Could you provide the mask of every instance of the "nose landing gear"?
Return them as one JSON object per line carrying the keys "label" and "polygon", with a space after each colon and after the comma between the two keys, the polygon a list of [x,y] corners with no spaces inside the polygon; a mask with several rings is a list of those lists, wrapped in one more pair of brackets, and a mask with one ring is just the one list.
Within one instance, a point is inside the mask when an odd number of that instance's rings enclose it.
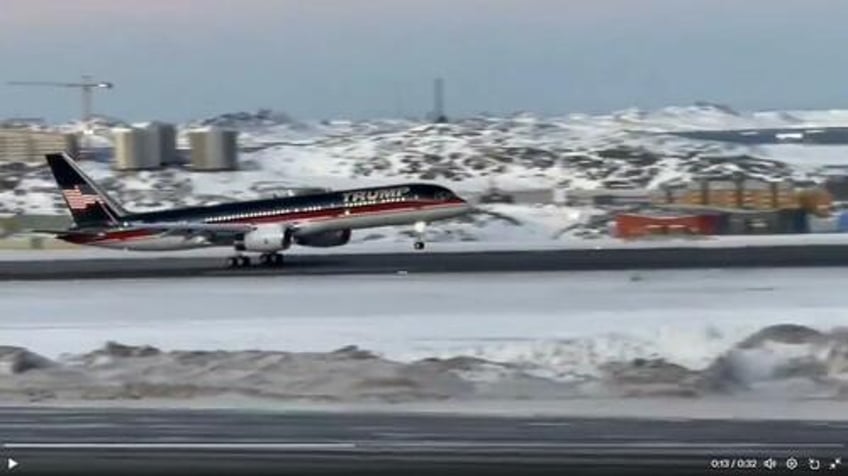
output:
{"label": "nose landing gear", "polygon": [[418,251],[425,249],[425,240],[426,222],[421,221],[414,224],[414,229],[416,237],[416,241],[414,243],[414,249]]}

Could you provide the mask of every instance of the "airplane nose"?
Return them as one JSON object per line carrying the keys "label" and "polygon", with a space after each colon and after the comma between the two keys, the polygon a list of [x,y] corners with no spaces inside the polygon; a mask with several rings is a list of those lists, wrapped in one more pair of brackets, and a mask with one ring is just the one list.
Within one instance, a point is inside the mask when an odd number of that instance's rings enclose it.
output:
{"label": "airplane nose", "polygon": [[462,197],[456,197],[459,198],[460,204],[460,208],[464,214],[472,211],[476,208],[475,207],[465,199],[461,198]]}
{"label": "airplane nose", "polygon": [[474,211],[475,207],[465,199],[454,192],[446,190],[446,194],[448,199],[452,204],[451,208],[456,211],[462,214],[468,213]]}

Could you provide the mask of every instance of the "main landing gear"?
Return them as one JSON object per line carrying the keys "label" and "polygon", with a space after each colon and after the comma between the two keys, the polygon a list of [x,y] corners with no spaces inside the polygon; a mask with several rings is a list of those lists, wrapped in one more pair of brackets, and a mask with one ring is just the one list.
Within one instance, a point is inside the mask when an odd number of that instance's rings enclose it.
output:
{"label": "main landing gear", "polygon": [[282,266],[284,263],[284,256],[279,253],[265,253],[260,256],[260,263],[265,266]]}
{"label": "main landing gear", "polygon": [[[284,263],[284,256],[279,253],[265,253],[259,256],[259,263],[263,266],[282,266]],[[250,267],[252,263],[250,257],[242,255],[239,255],[228,258],[227,263],[228,267],[233,268],[237,268]]]}
{"label": "main landing gear", "polygon": [[416,222],[414,225],[414,229],[416,237],[416,241],[414,243],[414,249],[418,251],[425,249],[425,241],[424,237],[427,224],[424,222]]}
{"label": "main landing gear", "polygon": [[232,268],[247,267],[251,266],[251,259],[247,256],[240,255],[238,256],[229,257],[227,261],[228,267]]}

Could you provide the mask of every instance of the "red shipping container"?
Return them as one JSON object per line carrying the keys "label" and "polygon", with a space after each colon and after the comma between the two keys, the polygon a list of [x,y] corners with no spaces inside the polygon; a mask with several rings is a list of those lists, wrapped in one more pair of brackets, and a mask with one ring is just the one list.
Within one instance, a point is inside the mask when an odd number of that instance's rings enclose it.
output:
{"label": "red shipping container", "polygon": [[629,238],[660,235],[708,235],[716,233],[718,222],[718,215],[655,215],[621,214],[616,217],[616,236],[623,238]]}

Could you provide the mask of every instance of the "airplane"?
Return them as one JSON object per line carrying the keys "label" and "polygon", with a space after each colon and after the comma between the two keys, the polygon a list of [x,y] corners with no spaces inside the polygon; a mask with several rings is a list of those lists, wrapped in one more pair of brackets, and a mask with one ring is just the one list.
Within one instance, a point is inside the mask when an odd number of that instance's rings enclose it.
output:
{"label": "airplane", "polygon": [[246,267],[251,265],[251,258],[245,253],[260,253],[260,264],[268,266],[281,266],[284,262],[282,252],[294,245],[323,248],[345,245],[350,241],[352,230],[384,226],[413,225],[416,237],[414,250],[425,249],[424,232],[428,223],[462,216],[472,211],[472,206],[449,189],[438,185],[415,183],[337,191],[136,213],[127,211],[86,174],[68,154],[46,154],[46,159],[75,223],[67,230],[34,230],[74,244],[137,251],[154,251],[177,250],[219,246],[233,248],[236,253],[227,260],[229,267]]}

